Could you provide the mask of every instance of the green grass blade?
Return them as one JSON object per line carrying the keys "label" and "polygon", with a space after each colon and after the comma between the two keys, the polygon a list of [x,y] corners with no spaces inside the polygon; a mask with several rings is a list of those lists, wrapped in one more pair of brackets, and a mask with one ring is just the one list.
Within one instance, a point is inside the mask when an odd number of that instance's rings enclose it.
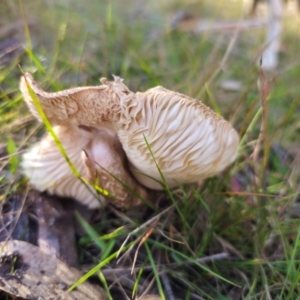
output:
{"label": "green grass blade", "polygon": [[152,267],[152,270],[154,274],[156,280],[157,286],[160,296],[162,300],[166,300],[161,282],[159,276],[156,263],[155,262],[150,249],[146,240],[145,245],[144,243],[147,252],[150,263]]}

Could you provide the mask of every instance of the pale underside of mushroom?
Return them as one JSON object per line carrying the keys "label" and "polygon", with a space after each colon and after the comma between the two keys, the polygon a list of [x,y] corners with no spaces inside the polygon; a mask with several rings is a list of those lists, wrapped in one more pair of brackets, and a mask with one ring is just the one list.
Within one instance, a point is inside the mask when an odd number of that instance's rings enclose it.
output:
{"label": "pale underside of mushroom", "polygon": [[[54,131],[66,151],[68,157],[82,177],[89,180],[91,185],[80,180],[73,172],[59,149],[56,145],[52,137],[49,133],[39,142],[34,145],[28,152],[23,155],[22,168],[25,175],[29,178],[31,183],[36,189],[65,197],[71,197],[76,199],[92,208],[96,208],[109,202],[122,209],[127,209],[141,203],[140,198],[132,194],[132,190],[145,199],[148,197],[147,192],[131,175],[126,167],[126,158],[119,141],[116,135],[103,131],[98,133],[97,137],[91,138],[92,133],[86,132],[86,129],[81,129],[74,125],[68,124],[69,125],[54,126]],[[92,185],[95,184],[109,193],[108,197],[96,192]]]}
{"label": "pale underside of mushroom", "polygon": [[[20,88],[31,111],[36,117],[40,118],[27,87],[28,84],[35,94],[45,114],[51,123],[59,128],[64,127],[73,128],[68,134],[73,130],[78,137],[70,147],[70,153],[76,153],[87,147],[91,147],[92,151],[85,150],[89,160],[94,162],[95,166],[103,166],[106,157],[97,150],[98,145],[105,144],[108,149],[113,149],[111,142],[104,142],[109,135],[116,136],[122,147],[129,162],[130,172],[123,169],[123,176],[131,176],[130,171],[138,182],[150,189],[162,189],[166,183],[170,188],[180,184],[195,182],[221,172],[236,158],[239,139],[238,135],[229,123],[216,114],[202,103],[184,95],[166,89],[162,87],[157,87],[144,92],[132,93],[118,76],[113,83],[102,79],[102,86],[75,88],[55,93],[46,93],[39,87],[30,74],[26,74],[21,80]],[[31,165],[35,168],[25,155],[24,159],[25,173],[30,179],[31,183],[40,190],[39,186],[26,170]],[[93,169],[89,163],[83,162],[78,157],[78,166],[84,169],[83,165],[87,165],[87,170]],[[112,156],[116,162],[121,150],[114,151]],[[84,143],[85,136],[87,130],[91,132]],[[60,140],[65,144],[63,133]],[[103,132],[109,133],[103,137]],[[134,185],[135,189],[140,185]],[[43,144],[41,140],[39,147]]]}

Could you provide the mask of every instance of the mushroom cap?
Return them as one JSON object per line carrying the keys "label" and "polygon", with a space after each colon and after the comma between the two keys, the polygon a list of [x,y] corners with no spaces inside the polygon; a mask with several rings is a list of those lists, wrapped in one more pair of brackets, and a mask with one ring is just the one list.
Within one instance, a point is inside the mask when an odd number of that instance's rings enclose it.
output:
{"label": "mushroom cap", "polygon": [[25,99],[34,115],[36,110],[27,89],[26,82],[32,87],[48,119],[55,124],[75,124],[79,126],[92,126],[96,128],[95,135],[105,127],[116,132],[130,164],[133,175],[141,183],[151,189],[163,189],[161,172],[168,187],[173,187],[179,184],[194,182],[216,174],[224,169],[236,159],[239,138],[237,133],[230,124],[207,107],[201,102],[184,95],[166,89],[162,87],[156,87],[145,92],[132,93],[122,82],[122,78],[116,77],[114,82],[109,82],[104,79],[100,80],[103,85],[98,87],[86,87],[70,89],[56,93],[46,93],[36,84],[31,76],[26,74],[26,80],[23,78],[20,85]]}
{"label": "mushroom cap", "polygon": [[[47,191],[51,194],[54,194],[63,197],[71,197],[92,208],[100,207],[100,203],[105,204],[105,198],[101,195],[97,195],[91,188],[81,182],[73,173],[66,160],[61,153],[55,143],[51,135],[47,134],[41,141],[33,145],[22,157],[22,171],[29,179],[32,186],[42,192]],[[53,130],[61,141],[64,148],[70,160],[77,170],[83,177],[87,178],[88,176],[82,157],[82,151],[88,144],[90,139],[83,135],[79,134],[79,129],[73,125],[67,126],[54,126]]]}
{"label": "mushroom cap", "polygon": [[[29,91],[28,86],[30,87],[38,99],[43,110],[52,125],[64,125],[72,123],[72,124],[99,127],[101,129],[105,126],[109,128],[117,125],[119,119],[120,107],[120,102],[114,90],[109,85],[81,87],[74,88],[52,93],[48,93],[41,89],[30,73],[26,73],[25,76],[22,76],[20,82],[20,90],[27,105],[34,116],[41,121],[41,118]],[[123,83],[122,85],[122,79],[116,77],[115,85],[121,95],[133,95]],[[116,127],[112,129],[116,131]],[[104,78],[102,81],[106,82]]]}
{"label": "mushroom cap", "polygon": [[[92,208],[96,208],[105,204],[110,203],[119,208],[127,210],[142,203],[140,198],[147,199],[149,195],[145,188],[141,185],[133,178],[128,169],[125,155],[119,140],[115,134],[106,130],[97,133],[96,137],[93,136],[93,128],[79,128],[75,125],[70,124],[66,125],[57,125],[53,128],[55,133],[60,140],[70,160],[82,177],[93,184],[84,183],[74,175],[66,160],[60,152],[51,135],[47,135],[39,142],[34,145],[28,152],[23,155],[22,168],[24,174],[29,178],[32,185],[40,191],[47,191],[51,194],[55,194],[63,197],[71,197]],[[94,184],[108,192],[108,195],[97,194],[94,188]]]}
{"label": "mushroom cap", "polygon": [[173,187],[179,184],[194,182],[219,173],[235,160],[237,153],[239,138],[237,133],[230,124],[202,103],[182,94],[171,91],[161,87],[156,87],[143,93],[137,93],[135,98],[125,99],[122,103],[122,107],[126,107],[120,121],[122,125],[118,131],[118,135],[130,163],[134,175],[139,182],[150,188],[157,189],[161,188],[162,178],[157,168],[161,171],[168,186]]}

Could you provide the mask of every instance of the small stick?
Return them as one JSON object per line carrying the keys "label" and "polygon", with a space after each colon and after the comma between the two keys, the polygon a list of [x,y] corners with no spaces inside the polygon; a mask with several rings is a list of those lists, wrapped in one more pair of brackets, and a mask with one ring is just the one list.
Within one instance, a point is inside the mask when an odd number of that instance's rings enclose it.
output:
{"label": "small stick", "polygon": [[[196,259],[195,262],[199,263],[206,263],[215,261],[219,261],[227,259],[231,258],[230,257],[227,253],[223,252],[221,253],[215,254]],[[133,268],[128,268],[124,267],[120,268],[116,268],[102,269],[102,273],[105,275],[111,272],[122,272],[126,271],[129,272],[134,271],[138,271],[141,267],[145,270],[152,270],[152,266],[148,265],[147,266],[137,266],[132,269]],[[169,268],[176,267],[180,265],[193,264],[194,262],[195,261],[185,261],[181,263],[174,262],[176,263],[164,264],[162,264],[159,266]]]}

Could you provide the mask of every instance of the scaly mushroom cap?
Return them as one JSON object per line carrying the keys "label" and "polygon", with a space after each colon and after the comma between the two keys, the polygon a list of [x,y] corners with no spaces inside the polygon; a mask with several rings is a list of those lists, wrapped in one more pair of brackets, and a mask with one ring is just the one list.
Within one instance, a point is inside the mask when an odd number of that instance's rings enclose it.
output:
{"label": "scaly mushroom cap", "polygon": [[239,138],[237,133],[228,122],[216,114],[202,103],[186,96],[166,89],[162,87],[157,87],[144,92],[133,93],[122,83],[122,79],[115,77],[115,82],[107,82],[106,79],[100,79],[103,85],[98,87],[87,87],[70,89],[56,93],[46,93],[37,85],[30,74],[26,74],[26,79],[22,78],[20,87],[25,99],[34,115],[38,117],[34,105],[27,88],[26,81],[34,91],[46,115],[53,124],[74,124],[78,126],[90,126],[98,130],[105,128],[116,132],[131,166],[132,172],[136,179],[148,188],[157,189],[162,189],[162,180],[158,167],[162,173],[167,184],[171,187],[185,183],[194,182],[218,173],[236,159]]}

